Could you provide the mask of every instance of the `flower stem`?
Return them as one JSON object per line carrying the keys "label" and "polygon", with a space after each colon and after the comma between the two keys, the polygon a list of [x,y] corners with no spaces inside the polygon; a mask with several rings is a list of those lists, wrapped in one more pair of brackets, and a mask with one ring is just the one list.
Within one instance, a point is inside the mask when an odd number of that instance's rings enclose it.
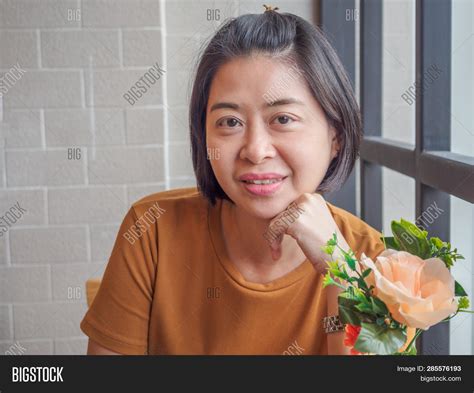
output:
{"label": "flower stem", "polygon": [[404,352],[408,352],[410,351],[413,344],[417,338],[423,331],[422,329],[417,329],[417,330],[413,338],[408,345]]}

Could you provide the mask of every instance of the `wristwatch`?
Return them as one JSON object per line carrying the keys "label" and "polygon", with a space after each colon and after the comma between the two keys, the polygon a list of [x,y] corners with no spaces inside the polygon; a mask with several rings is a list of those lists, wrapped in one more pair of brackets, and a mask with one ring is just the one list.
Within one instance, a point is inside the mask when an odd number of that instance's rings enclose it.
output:
{"label": "wristwatch", "polygon": [[338,315],[333,315],[331,316],[327,316],[322,319],[323,323],[323,326],[325,333],[332,333],[342,331],[345,329],[345,325],[341,322]]}

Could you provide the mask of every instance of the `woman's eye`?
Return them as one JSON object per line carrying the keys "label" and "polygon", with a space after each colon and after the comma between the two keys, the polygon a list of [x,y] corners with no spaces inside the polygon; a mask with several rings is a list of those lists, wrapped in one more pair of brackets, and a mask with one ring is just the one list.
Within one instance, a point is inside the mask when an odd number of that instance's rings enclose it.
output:
{"label": "woman's eye", "polygon": [[279,124],[284,125],[291,123],[294,120],[288,116],[284,115],[282,115],[277,117],[276,117],[274,121],[277,121]]}
{"label": "woman's eye", "polygon": [[242,125],[241,124],[237,119],[233,118],[225,118],[218,122],[218,126],[222,126],[226,127],[233,128],[238,125]]}

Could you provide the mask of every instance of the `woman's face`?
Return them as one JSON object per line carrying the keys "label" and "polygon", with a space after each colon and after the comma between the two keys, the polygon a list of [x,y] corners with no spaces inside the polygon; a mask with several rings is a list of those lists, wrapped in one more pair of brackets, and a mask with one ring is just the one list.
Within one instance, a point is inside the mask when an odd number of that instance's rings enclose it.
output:
{"label": "woman's face", "polygon": [[338,147],[335,131],[329,125],[320,106],[313,96],[302,74],[288,64],[260,55],[235,59],[220,67],[211,84],[206,116],[206,133],[208,157],[216,177],[223,190],[238,207],[258,218],[271,219],[282,211],[302,193],[314,193],[322,180],[332,159],[337,153]]}

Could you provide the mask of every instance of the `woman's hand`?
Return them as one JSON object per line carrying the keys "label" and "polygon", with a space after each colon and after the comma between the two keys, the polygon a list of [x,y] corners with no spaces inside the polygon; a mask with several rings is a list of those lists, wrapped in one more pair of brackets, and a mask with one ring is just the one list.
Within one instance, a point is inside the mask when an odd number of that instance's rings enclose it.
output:
{"label": "woman's hand", "polygon": [[[349,247],[336,224],[323,197],[318,193],[311,194],[305,193],[288,206],[286,210],[279,214],[270,222],[269,227],[265,236],[269,242],[272,253],[272,257],[276,260],[281,257],[281,245],[284,233],[294,238],[306,256],[318,273],[325,274],[327,269],[326,260],[330,259],[329,255],[325,254],[321,249],[336,231],[339,246],[345,251],[349,251]],[[340,354],[345,355],[349,354],[349,348],[344,345],[344,331],[327,334],[328,348],[328,354]],[[341,287],[331,286],[326,289],[328,315],[338,315],[338,296],[341,292]],[[337,258],[342,258],[340,251],[336,249],[333,256]]]}
{"label": "woman's hand", "polygon": [[297,242],[299,246],[308,259],[313,265],[317,272],[324,274],[327,268],[326,261],[329,257],[321,249],[336,231],[339,244],[346,252],[349,248],[330,212],[323,196],[317,193],[311,194],[306,192],[289,205],[287,209],[276,216],[270,223],[267,232],[265,236],[269,242],[273,259],[276,260],[281,257],[281,246],[284,233],[292,236]]}
{"label": "woman's hand", "polygon": [[[327,269],[326,260],[330,259],[329,255],[325,254],[321,249],[336,231],[339,246],[345,251],[349,251],[349,247],[336,224],[322,195],[305,193],[289,205],[287,209],[278,215],[270,222],[269,227],[265,236],[269,242],[272,253],[272,257],[276,260],[281,257],[281,247],[283,235],[287,234],[293,237],[318,273],[325,274]],[[344,331],[327,334],[328,354],[349,354],[349,348],[344,345]],[[338,296],[341,292],[341,288],[334,286],[326,287],[328,315],[338,315]],[[334,258],[343,258],[340,252],[337,248],[334,253]]]}

